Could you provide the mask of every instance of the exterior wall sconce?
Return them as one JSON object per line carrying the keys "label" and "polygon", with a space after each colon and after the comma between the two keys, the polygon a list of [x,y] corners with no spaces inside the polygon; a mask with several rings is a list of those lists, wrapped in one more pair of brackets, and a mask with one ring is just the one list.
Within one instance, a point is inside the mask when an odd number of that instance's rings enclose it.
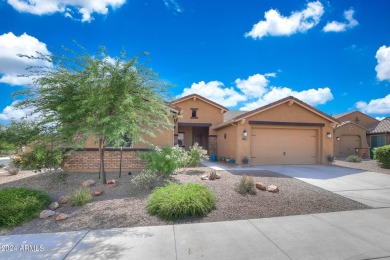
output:
{"label": "exterior wall sconce", "polygon": [[244,129],[242,135],[242,140],[246,140],[248,135],[248,131],[247,133],[246,129]]}
{"label": "exterior wall sconce", "polygon": [[339,141],[340,141],[340,137],[337,137],[336,140]]}
{"label": "exterior wall sconce", "polygon": [[327,138],[332,138],[332,134],[329,132],[327,132],[326,135]]}

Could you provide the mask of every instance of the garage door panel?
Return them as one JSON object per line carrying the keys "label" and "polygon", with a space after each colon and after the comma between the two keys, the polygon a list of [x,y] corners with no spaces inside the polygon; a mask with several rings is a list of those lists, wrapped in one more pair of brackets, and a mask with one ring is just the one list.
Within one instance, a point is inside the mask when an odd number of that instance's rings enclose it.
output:
{"label": "garage door panel", "polygon": [[281,129],[266,128],[262,129],[253,129],[251,139],[251,156],[252,164],[313,164],[317,163],[317,130],[313,129]]}

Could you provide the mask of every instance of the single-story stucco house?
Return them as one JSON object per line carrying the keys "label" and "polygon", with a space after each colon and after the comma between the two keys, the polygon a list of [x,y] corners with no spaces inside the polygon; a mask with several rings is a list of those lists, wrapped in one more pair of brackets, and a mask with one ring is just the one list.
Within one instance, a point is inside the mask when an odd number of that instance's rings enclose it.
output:
{"label": "single-story stucco house", "polygon": [[390,118],[386,118],[380,121],[365,114],[359,111],[352,111],[332,116],[340,122],[334,129],[334,155],[338,158],[345,158],[351,155],[357,155],[363,158],[370,158],[370,148],[373,148],[385,145],[390,144]]}
{"label": "single-story stucco house", "polygon": [[[172,128],[159,132],[155,138],[148,139],[152,144],[160,146],[167,145],[178,145],[186,149],[196,143],[208,150],[209,155],[214,154],[218,157],[234,159],[236,164],[243,164],[242,159],[249,158],[249,165],[290,164],[328,164],[328,156],[333,155],[333,132],[338,120],[324,113],[294,97],[287,97],[267,105],[251,111],[231,111],[225,107],[199,95],[194,94],[171,101],[170,105],[180,117],[172,120]],[[98,161],[97,146],[90,141],[85,149],[81,149],[67,159],[64,168],[68,171],[97,171],[99,166]],[[124,148],[122,156],[122,168],[127,170],[143,168],[143,163],[136,157],[136,152],[147,150],[146,146],[139,144],[134,144],[129,148]],[[117,171],[119,164],[118,156],[120,152],[118,148],[107,148],[106,163],[107,171]]]}

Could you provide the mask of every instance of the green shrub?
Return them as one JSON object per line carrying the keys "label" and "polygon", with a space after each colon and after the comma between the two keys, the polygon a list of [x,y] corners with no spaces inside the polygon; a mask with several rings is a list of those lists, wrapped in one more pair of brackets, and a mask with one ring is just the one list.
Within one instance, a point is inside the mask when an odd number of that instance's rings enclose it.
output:
{"label": "green shrub", "polygon": [[18,157],[14,159],[15,166],[19,168],[32,170],[37,171],[41,171],[44,169],[57,169],[61,167],[64,155],[64,149],[60,148],[53,148],[48,145],[44,144],[35,144],[26,149],[22,152],[18,154]]}
{"label": "green shrub", "polygon": [[327,158],[328,162],[330,162],[330,163],[334,162],[335,158],[335,156],[333,155],[328,155]]}
{"label": "green shrub", "polygon": [[195,166],[199,163],[202,158],[208,160],[207,151],[201,148],[196,142],[187,153],[187,151],[177,145],[172,147],[166,146],[162,148],[156,147],[151,151],[144,153],[139,154],[140,158],[147,163],[147,169],[151,171],[161,175],[168,176],[173,173],[180,168],[190,166]]}
{"label": "green shrub", "polygon": [[187,160],[186,165],[191,166],[196,166],[200,163],[201,159],[208,160],[209,158],[207,154],[207,150],[205,150],[196,143],[190,148],[190,149],[188,152],[188,156]]}
{"label": "green shrub", "polygon": [[352,162],[359,163],[361,162],[361,158],[359,156],[353,155],[351,155],[347,157],[346,160],[348,162]]}
{"label": "green shrub", "polygon": [[144,170],[140,173],[135,176],[131,181],[131,183],[132,183],[139,188],[149,189],[152,190],[156,187],[157,187],[159,183],[161,180],[161,176],[157,174],[156,173],[146,169],[147,170]]}
{"label": "green shrub", "polygon": [[145,153],[140,154],[140,158],[146,162],[147,162],[147,169],[153,172],[167,176],[171,174],[179,168],[184,166],[187,161],[187,154],[184,149],[178,146],[171,147],[167,146],[161,148],[157,147],[153,150]]}
{"label": "green shrub", "polygon": [[10,187],[8,188],[0,189],[0,229],[5,228],[11,228],[17,226],[34,218],[38,217],[39,213],[49,205],[52,199],[45,193],[41,191],[31,189]]}
{"label": "green shrub", "polygon": [[254,180],[253,176],[249,176],[243,175],[240,180],[235,186],[235,190],[239,193],[244,195],[245,194],[256,194],[257,190],[256,189]]}
{"label": "green shrub", "polygon": [[188,184],[176,184],[170,183],[169,185],[155,189],[151,195],[148,202],[147,209],[148,213],[159,216],[161,218],[170,220],[182,218],[190,216],[203,216],[216,208],[216,196],[204,185],[190,183]]}
{"label": "green shrub", "polygon": [[378,160],[378,162],[379,166],[383,168],[390,169],[390,145],[386,145],[384,146],[375,148],[374,151],[374,158]]}
{"label": "green shrub", "polygon": [[86,204],[91,201],[92,197],[92,196],[89,189],[90,188],[84,187],[83,188],[70,196],[69,201],[68,201],[71,206],[80,206]]}

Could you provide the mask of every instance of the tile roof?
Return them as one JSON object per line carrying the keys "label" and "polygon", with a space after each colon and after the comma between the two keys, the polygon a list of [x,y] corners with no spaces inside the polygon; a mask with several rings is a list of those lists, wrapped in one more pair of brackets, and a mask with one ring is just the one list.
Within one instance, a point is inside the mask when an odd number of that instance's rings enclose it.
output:
{"label": "tile roof", "polygon": [[348,124],[351,124],[364,129],[367,130],[365,127],[355,123],[351,121],[344,121],[342,122],[335,127],[336,128],[338,128]]}
{"label": "tile roof", "polygon": [[359,112],[357,111],[350,111],[348,112],[347,112],[342,113],[338,114],[332,116],[337,119],[346,115],[350,114],[354,112]]}
{"label": "tile roof", "polygon": [[228,121],[234,118],[247,112],[247,111],[234,110],[230,110],[224,113],[224,122]]}
{"label": "tile roof", "polygon": [[370,134],[383,133],[390,133],[390,118],[386,118],[379,122],[371,125],[368,128],[368,130]]}

